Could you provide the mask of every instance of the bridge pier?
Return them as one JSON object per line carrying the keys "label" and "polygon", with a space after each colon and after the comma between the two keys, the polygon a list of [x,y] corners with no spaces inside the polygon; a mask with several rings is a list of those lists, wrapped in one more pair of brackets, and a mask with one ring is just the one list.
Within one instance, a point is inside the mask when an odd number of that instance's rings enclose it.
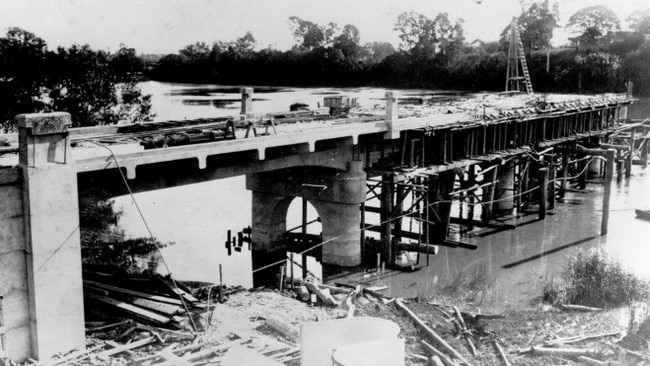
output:
{"label": "bridge pier", "polygon": [[365,193],[366,175],[362,168],[362,162],[353,161],[348,163],[347,171],[321,167],[311,167],[295,168],[247,175],[246,187],[253,192],[252,217],[253,263],[254,270],[283,259],[286,251],[284,236],[287,229],[286,220],[288,209],[294,198],[299,197],[307,199],[314,207],[319,215],[323,230],[322,237],[325,244],[320,247],[323,263],[347,267],[359,265],[361,261],[361,247],[359,231],[361,220],[360,204],[365,201]]}
{"label": "bridge pier", "polygon": [[499,168],[497,189],[499,193],[497,198],[498,200],[496,203],[497,211],[501,213],[510,213],[514,208],[515,171],[515,163],[514,159],[511,159]]}

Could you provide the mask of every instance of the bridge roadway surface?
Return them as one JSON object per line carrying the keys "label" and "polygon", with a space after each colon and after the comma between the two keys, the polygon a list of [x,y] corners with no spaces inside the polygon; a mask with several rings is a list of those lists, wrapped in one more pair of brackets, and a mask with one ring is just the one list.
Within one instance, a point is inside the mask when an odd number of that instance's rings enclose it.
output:
{"label": "bridge roadway surface", "polygon": [[[398,136],[401,131],[427,128],[432,130],[500,123],[511,121],[523,121],[594,109],[599,107],[631,103],[631,98],[619,95],[605,95],[593,97],[575,96],[555,96],[564,98],[562,106],[558,105],[543,112],[532,108],[512,107],[512,103],[501,106],[490,105],[495,112],[499,106],[500,115],[482,119],[471,115],[468,110],[440,108],[433,114],[426,116],[412,116],[395,120],[390,123],[385,115],[372,118],[344,118],[330,120],[276,125],[277,133],[249,138],[241,138],[245,131],[238,129],[236,139],[223,140],[147,150],[135,143],[102,144],[106,149],[91,142],[100,143],[102,137],[116,134],[116,126],[70,129],[70,138],[78,143],[78,147],[72,148],[72,156],[75,161],[78,173],[87,173],[116,168],[116,160],[125,171],[128,179],[135,179],[137,166],[182,160],[196,159],[199,169],[206,169],[208,157],[241,152],[252,152],[257,154],[257,161],[265,161],[268,149],[294,146],[306,148],[308,152],[315,152],[317,142],[332,140],[348,139],[347,144],[357,145],[361,137],[374,135],[375,139],[392,130],[394,136]],[[14,162],[12,158],[7,159],[6,154],[4,159],[0,160],[0,165]],[[482,104],[478,103],[472,109],[477,109]],[[200,129],[202,125],[195,125],[191,127]],[[9,136],[10,142],[16,136]]]}

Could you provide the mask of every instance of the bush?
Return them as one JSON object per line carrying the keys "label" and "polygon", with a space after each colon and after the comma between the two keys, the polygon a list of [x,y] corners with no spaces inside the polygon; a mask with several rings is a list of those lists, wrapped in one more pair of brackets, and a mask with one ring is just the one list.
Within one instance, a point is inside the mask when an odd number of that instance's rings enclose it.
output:
{"label": "bush", "polygon": [[80,201],[80,231],[82,264],[87,265],[115,265],[131,273],[139,273],[146,269],[152,272],[156,269],[160,255],[158,249],[165,247],[174,243],[163,243],[153,238],[137,238],[127,239],[123,231],[118,228],[118,221],[123,212],[114,210],[113,201],[106,201],[85,199]]}
{"label": "bush", "polygon": [[545,301],[552,303],[576,304],[597,307],[616,307],[647,299],[649,294],[647,282],[638,278],[634,274],[627,271],[618,263],[609,258],[600,250],[580,251],[570,260],[565,269],[558,277],[552,278],[544,283],[543,295]]}

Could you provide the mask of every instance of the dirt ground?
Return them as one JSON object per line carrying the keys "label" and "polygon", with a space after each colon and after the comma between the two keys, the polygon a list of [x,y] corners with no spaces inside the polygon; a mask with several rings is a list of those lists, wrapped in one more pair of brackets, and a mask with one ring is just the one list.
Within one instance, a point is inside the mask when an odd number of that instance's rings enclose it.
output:
{"label": "dirt ground", "polygon": [[[538,356],[528,352],[532,345],[538,347],[551,340],[568,337],[609,334],[602,337],[559,346],[564,347],[594,349],[589,357],[603,361],[617,361],[613,365],[647,365],[650,358],[644,359],[620,352],[616,344],[622,344],[634,348],[646,357],[650,356],[647,340],[643,338],[648,332],[642,330],[650,327],[642,324],[637,336],[627,335],[626,340],[619,343],[626,335],[630,317],[639,317],[641,312],[632,313],[629,308],[595,312],[567,312],[542,304],[526,310],[505,310],[502,318],[485,320],[472,318],[477,314],[477,308],[458,303],[454,304],[452,299],[444,298],[444,304],[435,304],[436,299],[418,300],[404,300],[405,304],[448,343],[465,357],[471,365],[506,365],[497,355],[494,340],[499,341],[511,365],[584,365],[575,358],[555,356]],[[247,341],[246,346],[262,353],[275,350],[295,350],[294,356],[281,359],[285,365],[300,365],[298,340],[285,338],[266,325],[266,319],[273,318],[294,326],[298,329],[303,323],[346,317],[345,293],[334,296],[343,305],[332,307],[299,301],[292,291],[262,290],[253,292],[244,291],[231,295],[225,303],[217,304],[205,330],[193,339],[176,339],[173,333],[163,335],[166,343],[148,345],[103,360],[94,358],[74,363],[78,365],[147,365],[161,362],[160,358],[136,362],[167,347],[178,348],[194,344],[206,349],[234,340]],[[395,301],[381,300],[365,294],[357,300],[355,316],[372,316],[394,321],[401,329],[400,336],[406,340],[406,365],[428,365],[429,352],[419,343],[424,340],[435,345],[426,335],[418,330],[410,319],[395,306]],[[115,339],[122,330],[116,329],[110,332],[97,334],[88,339],[89,348],[101,343],[97,338]],[[451,305],[456,305],[462,314],[468,330],[463,333],[453,315],[455,311]],[[463,334],[469,334],[478,352],[473,356]],[[211,364],[214,355],[194,364]],[[149,333],[143,332],[138,338],[149,337]]]}

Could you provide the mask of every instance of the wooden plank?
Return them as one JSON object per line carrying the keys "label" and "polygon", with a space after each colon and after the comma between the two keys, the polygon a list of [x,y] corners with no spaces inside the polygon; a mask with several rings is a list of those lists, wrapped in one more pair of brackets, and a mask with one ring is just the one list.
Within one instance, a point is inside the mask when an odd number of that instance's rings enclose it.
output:
{"label": "wooden plank", "polygon": [[167,289],[171,294],[182,297],[185,301],[192,302],[198,302],[199,300],[183,289],[178,286],[177,282],[167,278],[160,275],[157,275],[152,279],[157,282]]}
{"label": "wooden plank", "polygon": [[127,324],[131,321],[127,320],[125,320],[120,322],[112,324],[95,327],[86,329],[86,333],[90,333],[116,328],[123,325]]}
{"label": "wooden plank", "polygon": [[155,337],[147,337],[147,338],[117,347],[92,355],[92,357],[100,358],[100,359],[108,357],[117,354],[137,348],[147,345],[154,342],[156,340]]}
{"label": "wooden plank", "polygon": [[285,338],[293,342],[297,342],[300,338],[300,333],[297,327],[276,317],[270,316],[266,318],[265,324]]}
{"label": "wooden plank", "polygon": [[117,287],[96,282],[93,281],[83,280],[84,286],[106,290],[117,293],[143,298],[154,301],[162,302],[181,306],[184,304],[180,300],[162,296],[149,294],[131,290]]}
{"label": "wooden plank", "polygon": [[[186,355],[180,358],[190,363],[210,357],[217,353],[222,352],[234,345],[238,345],[244,344],[251,341],[249,339],[240,339],[233,341],[229,342],[204,350]],[[156,366],[174,366],[175,364],[171,362],[166,361],[162,363],[156,364]],[[178,349],[173,351],[178,352]]]}
{"label": "wooden plank", "polygon": [[91,348],[84,350],[76,351],[57,359],[52,359],[41,362],[38,363],[38,366],[55,366],[67,362],[71,360],[79,360],[84,359],[88,357],[95,351],[104,347],[104,345],[98,345]]}
{"label": "wooden plank", "polygon": [[170,323],[171,319],[153,312],[128,303],[104,296],[93,294],[86,294],[87,297],[94,300],[117,308],[125,312],[139,317],[158,324],[165,324]]}
{"label": "wooden plank", "polygon": [[161,303],[159,302],[141,298],[131,297],[133,298],[125,298],[124,300],[137,306],[158,312],[164,314],[168,316],[172,316],[183,312],[183,308],[172,304]]}
{"label": "wooden plank", "polygon": [[168,350],[162,350],[162,351],[158,353],[161,357],[165,359],[165,361],[172,362],[174,365],[179,366],[190,366],[193,364],[188,361],[181,358],[172,353],[172,351]]}

